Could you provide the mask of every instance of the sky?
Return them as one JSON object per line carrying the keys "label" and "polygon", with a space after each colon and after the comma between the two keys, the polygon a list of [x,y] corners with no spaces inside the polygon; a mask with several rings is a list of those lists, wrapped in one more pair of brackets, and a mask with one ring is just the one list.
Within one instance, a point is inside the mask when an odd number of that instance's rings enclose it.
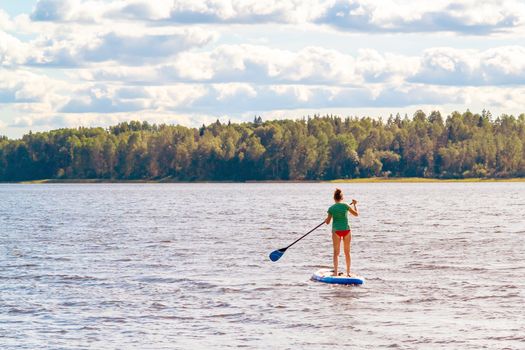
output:
{"label": "sky", "polygon": [[412,115],[418,108],[428,113],[435,109],[446,115],[455,110],[481,112],[484,108],[496,116],[503,113],[518,115],[525,111],[525,1],[509,0],[420,1],[394,0],[125,0],[0,0],[0,134],[16,139],[27,133],[77,126],[107,126],[130,120],[145,120],[156,123],[180,124],[193,127],[219,120],[236,122],[251,121],[257,115],[264,119],[299,118],[315,114],[384,117],[398,113]]}

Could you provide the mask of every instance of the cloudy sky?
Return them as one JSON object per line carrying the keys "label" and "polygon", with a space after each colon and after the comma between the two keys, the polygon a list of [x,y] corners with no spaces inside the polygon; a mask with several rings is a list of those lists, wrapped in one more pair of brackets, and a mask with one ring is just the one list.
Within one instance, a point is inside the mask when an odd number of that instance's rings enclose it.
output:
{"label": "cloudy sky", "polygon": [[124,1],[72,0],[0,0],[0,134],[15,138],[27,132],[77,126],[105,126],[132,119],[197,126],[217,119],[237,121],[253,120],[254,115],[270,118],[296,118],[315,113],[334,113],[344,116],[387,116],[391,113],[412,113],[419,108],[429,112],[436,108],[447,114],[454,110],[491,111],[495,113],[525,113],[525,1],[498,1],[326,0],[129,0]]}

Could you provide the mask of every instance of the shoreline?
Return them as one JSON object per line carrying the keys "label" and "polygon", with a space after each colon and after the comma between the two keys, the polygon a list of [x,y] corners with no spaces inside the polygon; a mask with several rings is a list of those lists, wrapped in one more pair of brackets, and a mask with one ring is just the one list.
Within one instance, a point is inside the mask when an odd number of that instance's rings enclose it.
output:
{"label": "shoreline", "polygon": [[209,183],[335,183],[346,183],[350,184],[355,183],[474,183],[513,182],[525,182],[525,178],[477,178],[455,179],[419,178],[420,177],[408,178],[383,178],[374,177],[370,178],[341,179],[331,180],[260,180],[238,181],[177,181],[169,179],[149,180],[126,180],[104,179],[48,179],[21,181],[4,182],[0,181],[0,184],[104,184],[108,183],[121,184],[157,184],[170,183],[174,184]]}

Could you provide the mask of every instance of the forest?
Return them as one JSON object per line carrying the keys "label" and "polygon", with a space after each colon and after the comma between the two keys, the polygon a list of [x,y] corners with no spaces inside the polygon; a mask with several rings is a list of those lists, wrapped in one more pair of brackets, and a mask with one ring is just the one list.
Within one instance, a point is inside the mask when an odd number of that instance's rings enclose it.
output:
{"label": "forest", "polygon": [[107,128],[67,128],[44,132],[30,132],[18,140],[0,136],[0,181],[21,181],[41,179],[82,179],[200,181],[296,180],[321,180],[374,177],[476,178],[494,178],[525,177],[525,113],[519,116],[501,115],[495,118],[486,110],[480,114],[455,112],[443,118],[440,112],[435,111],[427,115],[419,109],[412,117],[392,115],[386,120],[367,117],[312,116],[296,120],[264,120],[256,116],[252,122],[240,123],[223,123],[219,121],[199,128],[134,121],[121,123]]}

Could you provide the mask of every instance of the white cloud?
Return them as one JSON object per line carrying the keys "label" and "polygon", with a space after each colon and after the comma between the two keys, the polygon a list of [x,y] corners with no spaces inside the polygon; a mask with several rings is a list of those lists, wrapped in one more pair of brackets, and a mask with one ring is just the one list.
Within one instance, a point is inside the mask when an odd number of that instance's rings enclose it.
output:
{"label": "white cloud", "polygon": [[514,83],[517,84],[525,84],[525,47],[521,46],[511,46],[486,50],[480,58],[480,68],[485,76],[485,81],[493,85]]}
{"label": "white cloud", "polygon": [[190,52],[183,52],[174,59],[173,63],[139,68],[133,67],[111,67],[82,71],[81,76],[85,79],[95,81],[99,80],[137,82],[165,84],[171,82],[207,82],[212,83],[245,82],[260,84],[344,85],[355,86],[365,83],[374,83],[396,81],[400,82],[417,72],[420,62],[419,57],[403,56],[386,53],[382,54],[375,50],[362,49],[355,56],[342,53],[338,51],[321,47],[307,47],[297,52],[275,49],[259,45],[222,45],[210,51]]}
{"label": "white cloud", "polygon": [[433,48],[425,51],[421,61],[421,68],[411,80],[423,83],[431,81],[433,84],[454,85],[467,85],[481,82],[480,76],[474,73],[479,69],[479,60],[476,56],[476,50],[460,50],[449,48]]}
{"label": "white cloud", "polygon": [[158,0],[154,1],[142,0],[133,0],[129,1],[125,1],[115,2],[115,6],[114,10],[108,12],[108,16],[123,17],[129,19],[161,20],[165,20],[169,17],[171,9],[174,3],[174,0]]}
{"label": "white cloud", "polygon": [[4,67],[15,66],[24,63],[30,51],[30,47],[25,43],[21,41],[15,37],[5,32],[0,29],[0,67]]}
{"label": "white cloud", "polygon": [[148,87],[148,91],[152,94],[152,108],[158,111],[172,111],[183,110],[187,112],[191,110],[190,106],[194,106],[196,101],[208,94],[210,88],[204,85],[188,84],[176,84],[176,85],[157,87]]}
{"label": "white cloud", "polygon": [[118,98],[118,92],[116,88],[103,85],[96,85],[94,86],[81,88],[73,92],[73,96],[70,99],[64,106],[60,108],[59,112],[70,113],[90,113],[99,112],[104,113],[127,112],[149,109],[149,104],[146,99],[134,98]]}
{"label": "white cloud", "polygon": [[146,60],[165,60],[188,48],[202,46],[206,44],[211,40],[211,36],[202,35],[189,31],[167,35],[147,35],[137,36],[113,33],[108,33],[95,39],[95,45],[82,47],[80,50],[81,56],[84,60],[95,62],[111,60],[134,63],[143,62]]}
{"label": "white cloud", "polygon": [[310,109],[365,107],[381,107],[388,106],[393,107],[420,104],[457,103],[464,101],[464,97],[458,88],[446,87],[430,87],[417,84],[389,85],[380,85],[357,87],[336,87],[305,85],[270,85],[266,86],[239,84],[214,84],[211,89],[203,89],[201,97],[190,102],[176,105],[176,110],[189,111],[197,111],[203,113],[241,113],[247,111],[260,111],[278,109],[297,109],[312,108]]}
{"label": "white cloud", "polygon": [[0,103],[10,104],[15,103],[44,104],[51,108],[61,100],[58,90],[66,86],[66,84],[56,80],[48,78],[47,76],[38,74],[23,70],[8,70],[0,68]]}
{"label": "white cloud", "polygon": [[127,81],[157,81],[161,83],[169,81],[182,81],[222,83],[231,82],[248,82],[264,84],[275,83],[291,83],[314,84],[333,83],[352,84],[359,79],[355,74],[355,61],[352,56],[343,54],[337,51],[325,49],[321,47],[308,47],[298,52],[273,49],[265,46],[243,45],[222,45],[210,51],[196,52],[183,52],[170,64],[161,65],[154,68],[148,67],[141,69],[117,67],[111,67],[95,70],[89,73],[84,72],[84,76],[91,79],[123,79]]}
{"label": "white cloud", "polygon": [[219,115],[241,116],[257,112],[310,110],[322,113],[326,110],[405,108],[412,106],[463,106],[467,108],[509,108],[508,112],[518,111],[525,94],[525,46],[517,45],[524,31],[525,3],[515,0],[452,1],[364,0],[201,0],[155,0],[42,0],[37,2],[33,13],[11,17],[0,9],[0,118],[5,124],[24,128],[108,124],[131,118],[158,118],[163,121],[174,115],[195,124],[215,119]]}
{"label": "white cloud", "polygon": [[511,29],[517,26],[523,25],[525,5],[517,1],[498,1],[494,0],[476,1],[462,1],[416,2],[404,0],[387,0],[379,2],[370,0],[336,0],[326,6],[323,15],[316,19],[317,23],[334,27],[342,30],[376,32],[449,32],[478,35],[494,33]]}
{"label": "white cloud", "polygon": [[360,49],[357,57],[356,68],[357,75],[361,76],[363,81],[370,82],[377,82],[394,81],[401,82],[408,76],[415,74],[420,64],[419,57],[405,56],[388,53],[382,54],[375,50],[369,49]]}
{"label": "white cloud", "polygon": [[39,0],[36,4],[35,8],[31,16],[31,19],[37,21],[57,21],[62,20],[68,17],[72,9],[72,1],[56,0]]}
{"label": "white cloud", "polygon": [[38,0],[30,17],[32,21],[55,22],[69,22],[92,23],[100,22],[107,11],[112,8],[111,2],[87,0]]}
{"label": "white cloud", "polygon": [[0,31],[3,30],[10,30],[12,27],[12,23],[10,17],[4,10],[0,9]]}
{"label": "white cloud", "polygon": [[323,85],[340,87],[347,86],[359,87],[365,84],[414,82],[435,85],[463,86],[504,85],[525,84],[525,46],[506,46],[483,51],[466,49],[462,50],[444,47],[427,49],[421,57],[396,55],[363,48],[354,56],[320,47],[307,47],[297,52],[273,49],[264,46],[246,45],[222,45],[210,51],[192,52],[183,52],[174,59],[173,63],[142,67],[128,67],[122,66],[80,71],[79,76],[90,81],[115,81],[153,85],[163,85],[181,82],[192,83],[249,83],[258,85],[279,84]]}
{"label": "white cloud", "polygon": [[110,113],[133,112],[148,110],[155,110],[159,111],[174,110],[190,105],[195,101],[205,95],[209,89],[205,86],[189,84],[179,84],[167,86],[132,86],[122,87],[117,85],[101,84],[90,84],[92,85],[82,86],[72,92],[67,102],[57,111],[63,113]]}
{"label": "white cloud", "polygon": [[30,16],[33,21],[40,22],[70,22],[99,23],[111,19],[138,20],[164,20],[169,18],[174,2],[173,0],[158,0],[154,1],[140,0],[117,0],[113,1],[99,0],[39,0]]}
{"label": "white cloud", "polygon": [[[289,117],[299,117],[307,113],[298,111],[310,111],[309,114],[330,111],[379,111],[393,112],[409,108],[413,110],[427,106],[437,109],[446,105],[449,111],[468,107],[472,110],[488,109],[492,111],[502,110],[508,113],[518,113],[522,107],[520,103],[525,97],[525,88],[469,87],[430,86],[419,84],[387,85],[379,84],[373,88],[332,88],[323,86],[285,85],[255,86],[246,84],[215,84],[211,86],[182,84],[177,86],[161,87],[114,87],[104,90],[97,86],[91,86],[89,92],[79,90],[74,92],[72,101],[76,101],[87,93],[88,97],[84,104],[76,105],[81,108],[77,110],[50,112],[28,112],[13,118],[8,124],[12,128],[39,130],[64,127],[113,125],[121,121],[134,119],[147,120],[156,123],[180,123],[190,126],[196,126],[213,121],[219,116],[227,116],[234,121],[247,115],[263,114],[269,118],[281,115]],[[136,106],[133,110],[118,109],[125,105]],[[112,101],[112,108],[103,105],[106,101]],[[100,113],[98,108],[102,108],[105,113]]]}
{"label": "white cloud", "polygon": [[278,0],[271,0],[262,2],[253,0],[237,0],[227,1],[207,0],[199,2],[188,0],[175,1],[169,17],[173,21],[183,23],[211,23],[215,22],[252,24],[255,23],[288,23],[303,22],[307,20],[311,14],[312,10],[316,8],[318,1],[304,1],[290,0],[286,1]]}
{"label": "white cloud", "polygon": [[235,103],[236,100],[240,98],[253,98],[257,96],[257,93],[255,89],[252,85],[244,83],[231,83],[227,84],[217,84],[212,87],[218,92],[217,99],[219,101],[229,101]]}
{"label": "white cloud", "polygon": [[159,73],[160,69],[159,66],[146,66],[142,67],[138,66],[115,66],[111,65],[104,68],[86,68],[78,69],[70,73],[70,77],[73,79],[79,79],[93,82],[97,81],[101,82],[110,81],[126,83],[131,83],[157,85],[162,84],[164,81]]}
{"label": "white cloud", "polygon": [[416,2],[404,0],[386,0],[379,2],[371,0],[361,0],[293,1],[295,0],[262,2],[254,0],[213,0],[196,2],[189,0],[180,0],[175,2],[171,14],[171,20],[181,23],[275,23],[315,23],[330,26],[343,31],[392,32],[425,32],[444,31],[468,34],[487,34],[509,29],[523,24],[525,13],[525,5],[518,1],[462,1]]}
{"label": "white cloud", "polygon": [[461,50],[449,48],[438,48],[426,50],[421,60],[421,68],[409,81],[431,84],[454,85],[458,86],[469,85],[477,86],[484,85],[502,85],[525,84],[525,47],[521,46],[505,46],[482,51],[472,50]]}
{"label": "white cloud", "polygon": [[[480,99],[470,98],[484,90],[463,89],[464,85],[514,84],[525,76],[525,65],[520,57],[525,55],[525,48],[517,46],[483,51],[461,50],[442,48],[428,50],[421,58],[378,53],[373,50],[361,50],[355,57],[319,47],[308,47],[297,52],[272,49],[262,46],[240,45],[225,45],[208,52],[193,52],[180,55],[173,64],[142,67],[119,67],[93,71],[85,67],[78,75],[94,80],[90,83],[71,83],[49,79],[26,71],[13,73],[3,70],[5,84],[0,84],[0,100],[5,103],[24,103],[28,111],[54,112],[70,114],[85,113],[130,113],[144,111],[174,111],[209,113],[240,113],[247,110],[294,109],[307,108],[333,108],[405,106],[419,104],[460,103]],[[503,105],[506,94],[501,94],[502,98],[489,100]],[[191,71],[192,63],[196,63],[197,70]]]}
{"label": "white cloud", "polygon": [[164,61],[169,59],[181,52],[192,48],[201,47],[209,43],[214,38],[214,34],[197,29],[177,29],[165,34],[151,34],[139,30],[137,34],[132,32],[103,31],[99,30],[95,31],[91,30],[66,32],[55,32],[53,36],[42,36],[31,43],[32,49],[32,55],[27,59],[26,64],[37,65],[71,67],[82,66],[87,64],[108,61],[114,61],[129,64],[143,64],[147,62]]}
{"label": "white cloud", "polygon": [[34,125],[35,122],[33,118],[25,116],[23,117],[16,117],[15,116],[14,121],[8,126],[13,127],[28,128]]}
{"label": "white cloud", "polygon": [[373,0],[266,0],[262,2],[257,0],[179,0],[175,1],[159,0],[154,2],[143,0],[118,1],[86,0],[38,0],[31,17],[35,21],[73,22],[82,23],[100,23],[110,19],[131,20],[139,20],[163,24],[167,21],[183,24],[199,24],[216,23],[231,24],[235,23],[249,25],[265,23],[292,24],[305,24],[310,23],[329,26],[342,31],[407,33],[408,32],[453,32],[463,34],[488,34],[506,31],[525,24],[525,4],[517,0],[486,0],[482,1],[466,0],[460,2],[451,0],[435,1],[384,0],[380,2]]}

